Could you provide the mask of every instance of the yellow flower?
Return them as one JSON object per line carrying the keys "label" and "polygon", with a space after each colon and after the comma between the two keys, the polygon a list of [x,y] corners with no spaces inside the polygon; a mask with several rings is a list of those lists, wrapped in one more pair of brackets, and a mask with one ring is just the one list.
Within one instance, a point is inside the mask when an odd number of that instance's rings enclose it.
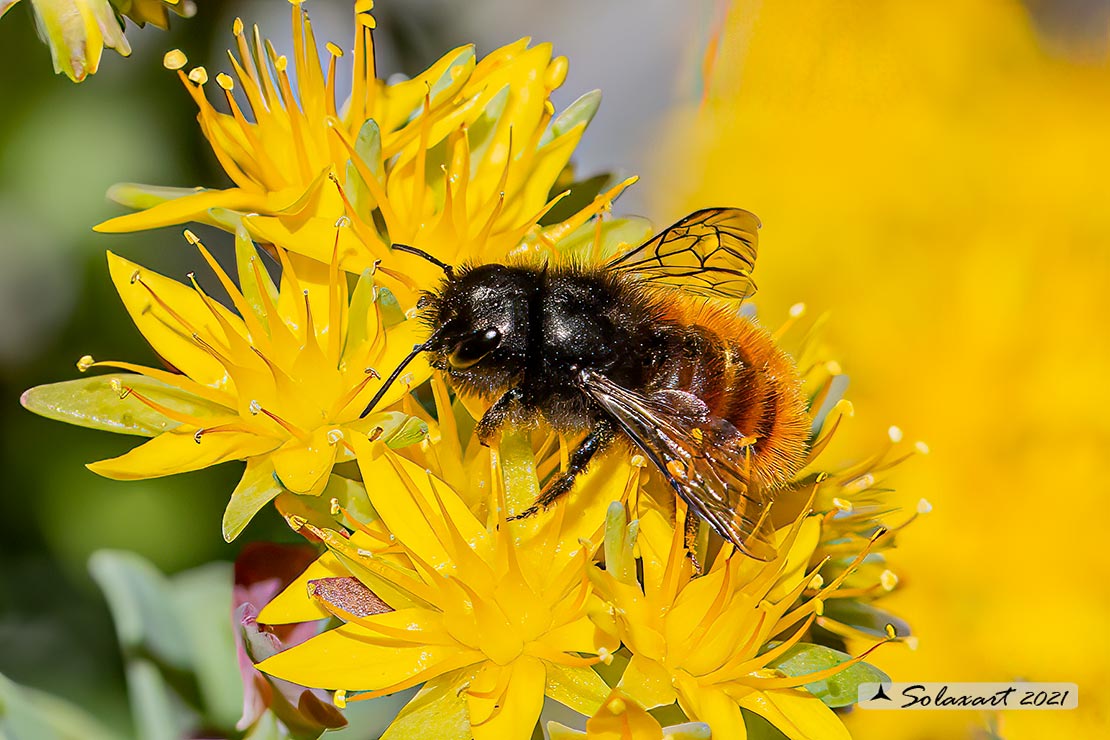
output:
{"label": "yellow flower", "polygon": [[612,691],[600,710],[587,721],[585,732],[580,732],[554,722],[548,723],[548,730],[552,740],[710,740],[710,728],[705,723],[693,723],[664,727],[640,705],[626,696],[617,688]]}
{"label": "yellow flower", "polygon": [[[865,654],[826,668],[793,676],[778,662],[791,655],[830,595],[841,585],[844,575],[816,589],[815,573],[806,569],[820,535],[820,517],[801,515],[789,529],[779,530],[779,556],[768,563],[752,560],[726,545],[720,550],[708,572],[698,578],[683,545],[683,527],[672,527],[655,508],[642,509],[640,519],[625,527],[623,507],[614,503],[605,540],[605,570],[590,571],[600,596],[607,601],[621,641],[633,654],[618,685],[628,697],[649,708],[678,703],[687,717],[708,723],[715,737],[747,738],[742,708],[765,718],[792,740],[849,738],[846,729],[828,705],[803,687],[833,677],[861,661]],[[634,548],[638,548],[643,573],[638,579]],[[866,549],[856,556],[853,567],[865,558]],[[769,646],[775,635],[783,641]]]}
{"label": "yellow flower", "polygon": [[[177,372],[83,357],[78,368],[113,367],[134,373],[90,378],[34,388],[24,394],[23,402],[30,410],[73,423],[154,438],[122,456],[88,465],[92,471],[114,479],[143,479],[194,470],[230,460],[247,460],[246,472],[232,495],[224,522],[224,536],[231,540],[261,507],[285,489],[295,494],[318,495],[326,488],[333,465],[353,458],[350,440],[375,430],[398,445],[423,437],[402,414],[379,414],[358,418],[385,373],[412,349],[423,330],[414,319],[390,324],[368,270],[349,295],[346,277],[334,262],[329,266],[275,249],[283,270],[279,288],[273,284],[245,231],[237,237],[238,288],[194,235],[186,231],[230,297],[238,315],[213,300],[190,274],[191,288],[108,253],[110,276],[133,321],[158,355]],[[383,398],[383,409],[406,393],[408,387],[428,377],[425,363]]]}
{"label": "yellow flower", "polygon": [[[622,496],[631,481],[611,475],[612,465],[588,472],[583,490],[544,514],[522,521],[505,521],[513,501],[533,494],[537,484],[531,449],[521,445],[492,462],[498,483],[487,487],[489,519],[479,520],[447,483],[378,443],[355,436],[354,443],[365,491],[380,521],[368,526],[347,515],[352,537],[293,518],[291,524],[307,529],[327,546],[330,552],[262,612],[260,622],[279,623],[317,617],[321,608],[345,621],[344,625],[262,662],[258,668],[276,677],[310,686],[358,693],[347,700],[375,698],[423,683],[423,689],[399,714],[384,737],[413,740],[529,738],[546,695],[586,715],[597,711],[611,690],[590,667],[617,646],[588,616],[600,607],[587,575],[601,531],[606,503]],[[334,597],[334,581],[338,574],[355,576],[368,593],[360,599]],[[375,613],[361,607],[371,594],[393,610]]]}
{"label": "yellow flower", "polygon": [[[232,55],[234,77],[222,73],[215,78],[230,112],[219,112],[204,94],[208,73],[201,67],[185,73],[186,57],[176,50],[165,57],[198,104],[201,128],[234,186],[225,190],[152,188],[134,185],[118,185],[110,194],[121,203],[144,210],[103,222],[96,229],[107,232],[133,231],[196,220],[227,228],[241,218],[255,238],[327,262],[335,220],[346,214],[354,225],[340,237],[339,257],[342,268],[358,272],[380,261],[384,279],[400,281],[388,286],[398,295],[426,287],[436,276],[433,268],[415,258],[391,252],[391,242],[417,246],[452,264],[467,259],[496,261],[519,246],[553,204],[552,189],[569,185],[560,178],[600,99],[598,92],[588,93],[554,120],[550,94],[564,82],[568,61],[551,55],[550,43],[529,47],[527,38],[501,48],[478,61],[473,46],[456,48],[414,79],[390,84],[379,78],[374,62],[372,2],[356,2],[352,87],[345,103],[335,97],[336,66],[344,51],[332,44],[325,45],[331,58],[326,72],[320,64],[313,28],[300,2],[292,4],[294,59],[276,56],[257,30],[248,38],[241,20],[234,23],[238,55]],[[231,91],[240,86],[251,111],[241,111]],[[598,207],[614,198],[627,181],[613,189]],[[297,93],[289,78],[296,71]]]}
{"label": "yellow flower", "polygon": [[[55,72],[67,74],[76,83],[97,71],[104,47],[114,49],[122,56],[130,56],[131,49],[124,33],[124,25],[117,13],[130,18],[141,25],[150,22],[161,28],[168,27],[167,5],[180,15],[191,15],[194,8],[189,0],[82,0],[31,0],[37,25],[50,46]],[[0,17],[4,14],[20,0],[0,0]]]}
{"label": "yellow flower", "polygon": [[170,11],[184,17],[191,17],[195,12],[195,3],[191,0],[111,0],[119,12],[132,20],[141,26],[150,23],[161,29],[168,28]]}

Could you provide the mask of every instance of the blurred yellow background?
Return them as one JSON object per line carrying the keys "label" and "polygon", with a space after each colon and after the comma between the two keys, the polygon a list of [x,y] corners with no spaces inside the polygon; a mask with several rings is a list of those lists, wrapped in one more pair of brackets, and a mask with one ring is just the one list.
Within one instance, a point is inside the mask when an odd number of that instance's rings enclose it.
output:
{"label": "blurred yellow background", "polygon": [[[885,647],[875,659],[897,681],[1066,681],[1080,684],[1079,710],[1067,712],[1008,712],[999,722],[1006,739],[1105,737],[1110,707],[1110,593],[1104,512],[1109,487],[1101,467],[1110,449],[1110,340],[1110,69],[1099,55],[1055,56],[1020,3],[990,0],[930,3],[839,0],[815,2],[737,2],[730,11],[705,106],[692,103],[674,112],[655,137],[661,150],[646,180],[654,188],[653,217],[662,220],[707,205],[738,205],[755,211],[764,222],[757,275],[759,311],[775,325],[796,300],[832,314],[828,337],[853,381],[849,394],[858,411],[851,431],[857,451],[879,443],[889,423],[928,443],[933,453],[896,470],[893,481],[907,506],[925,496],[935,509],[908,529],[892,559],[904,581],[886,605],[913,623],[921,645]],[[987,737],[987,718],[978,712],[855,712],[849,724],[857,738]]]}

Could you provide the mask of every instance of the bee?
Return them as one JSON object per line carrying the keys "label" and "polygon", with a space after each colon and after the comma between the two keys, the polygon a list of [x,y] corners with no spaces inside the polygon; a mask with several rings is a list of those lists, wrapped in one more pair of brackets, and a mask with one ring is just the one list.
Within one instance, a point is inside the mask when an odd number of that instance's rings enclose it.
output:
{"label": "bee", "polygon": [[759,220],[750,212],[732,208],[712,208],[694,212],[637,247],[603,265],[492,264],[452,267],[413,247],[394,244],[394,249],[417,255],[443,268],[446,277],[438,288],[423,295],[419,306],[431,332],[386,380],[363,414],[368,413],[411,360],[424,351],[459,393],[476,394],[492,402],[476,426],[477,437],[486,445],[504,424],[528,425],[542,419],[558,432],[586,434],[569,456],[567,468],[550,481],[534,504],[515,518],[530,516],[565,496],[592,460],[620,439],[638,449],[687,504],[686,543],[697,533],[697,516],[751,557],[767,561],[776,555],[768,514],[775,495],[803,465],[810,426],[794,362],[774,342],[770,334],[737,311],[739,303],[756,292],[751,276],[756,257]]}

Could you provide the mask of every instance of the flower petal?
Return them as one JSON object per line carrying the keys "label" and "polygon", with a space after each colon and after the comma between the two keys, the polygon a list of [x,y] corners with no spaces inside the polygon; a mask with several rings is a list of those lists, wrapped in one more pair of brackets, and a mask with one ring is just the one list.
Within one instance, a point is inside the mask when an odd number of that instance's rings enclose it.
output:
{"label": "flower petal", "polygon": [[265,211],[269,200],[264,194],[248,192],[237,187],[224,190],[201,190],[185,196],[162,202],[146,210],[109,219],[93,227],[95,231],[103,233],[124,233],[151,229],[194,221],[209,221],[206,217],[208,209],[221,208],[242,212]]}
{"label": "flower petal", "polygon": [[798,689],[755,691],[740,700],[741,706],[762,716],[792,740],[851,740],[850,735],[837,714],[819,699],[806,691]]}
{"label": "flower petal", "polygon": [[546,662],[546,695],[577,712],[589,716],[598,711],[609,694],[610,689],[603,679],[591,667],[577,666],[566,666],[550,662]]}
{"label": "flower petal", "polygon": [[295,439],[289,440],[270,456],[276,473],[283,486],[296,494],[309,495],[319,494],[324,488],[335,461],[338,445],[328,438],[335,430],[323,425],[312,432],[311,439],[306,442]]}
{"label": "flower petal", "polygon": [[267,603],[258,616],[258,622],[272,625],[305,622],[331,617],[331,614],[308,595],[308,585],[310,581],[332,577],[342,577],[350,575],[348,571],[332,553],[325,552],[280,593]]}
{"label": "flower petal", "polygon": [[713,738],[727,738],[731,740],[745,740],[748,736],[742,713],[736,701],[719,688],[698,686],[697,680],[687,674],[681,673],[677,676],[680,705],[689,717],[709,724]]}
{"label": "flower petal", "polygon": [[117,374],[89,377],[34,387],[24,392],[20,400],[25,408],[44,417],[89,428],[125,434],[152,437],[177,427],[180,422],[169,418],[141,401],[137,395],[129,393],[122,398],[124,388],[132,389],[139,395],[171,410],[193,417],[213,417],[235,415],[234,410],[155,379],[136,374]]}
{"label": "flower petal", "polygon": [[[379,516],[393,534],[420,558],[437,568],[453,565],[438,531],[445,525],[439,502],[443,505],[452,526],[458,530],[462,538],[472,545],[487,536],[486,530],[449,486],[415,464],[395,454],[380,442],[372,443],[360,434],[350,438],[368,495]],[[435,494],[431,487],[434,480]]]}
{"label": "flower petal", "polygon": [[633,655],[621,678],[619,686],[626,695],[649,709],[673,703],[677,697],[671,678],[670,672],[658,661],[647,658],[641,655]]}
{"label": "flower petal", "polygon": [[471,734],[468,711],[462,689],[471,681],[477,670],[465,668],[428,681],[416,696],[404,706],[379,740],[470,740]]}
{"label": "flower petal", "polygon": [[334,217],[311,217],[294,219],[286,217],[252,214],[244,217],[243,221],[252,236],[261,243],[275,243],[291,251],[317,260],[325,264],[330,263],[337,235],[339,239],[338,250],[340,267],[349,271],[360,270],[373,263],[374,255],[368,255],[366,249],[350,228],[337,229]]}
{"label": "flower petal", "polygon": [[[224,334],[201,297],[191,288],[108,252],[108,261],[111,278],[132,320],[154,350],[171,365],[202,385],[218,386],[226,382],[227,373],[222,364],[193,338],[194,333],[210,345],[224,345]],[[224,318],[245,335],[241,319],[221,307],[217,306]],[[173,315],[151,294],[158,296],[161,302],[173,308]],[[141,275],[141,282],[135,279]]]}
{"label": "flower petal", "polygon": [[637,740],[664,740],[663,730],[658,721],[636,702],[623,696],[620,689],[613,689],[598,712],[587,721],[586,727],[588,740],[624,740],[631,737]]}
{"label": "flower petal", "polygon": [[231,460],[239,460],[257,456],[270,451],[279,444],[279,440],[242,432],[215,432],[203,435],[198,444],[193,429],[176,430],[162,434],[119,457],[88,464],[88,469],[105,477],[120,480],[134,480],[158,477],[197,470]]}
{"label": "flower petal", "polygon": [[[546,673],[544,663],[535,658],[523,657],[504,667],[489,663],[471,685],[471,692],[466,693],[474,740],[502,740],[530,737],[538,719],[542,708],[546,683]],[[488,684],[504,689],[489,697],[477,696],[472,692],[476,689],[486,688]],[[509,676],[500,675],[509,671]]]}
{"label": "flower petal", "polygon": [[231,495],[223,517],[222,528],[225,541],[231,542],[239,535],[256,513],[281,492],[282,488],[274,479],[274,467],[270,456],[247,459],[245,473]]}
{"label": "flower petal", "polygon": [[[374,691],[389,688],[437,666],[451,664],[444,672],[480,661],[482,656],[475,651],[461,651],[457,645],[425,644],[408,645],[391,640],[354,625],[347,625],[324,633],[298,646],[280,653],[258,664],[259,670],[276,677],[309,687]],[[396,618],[402,612],[392,612],[369,619]]]}
{"label": "flower petal", "polygon": [[620,644],[613,637],[600,628],[588,616],[584,615],[573,621],[551,629],[544,634],[539,640],[546,646],[559,652],[579,652],[597,654],[600,648],[616,649]]}

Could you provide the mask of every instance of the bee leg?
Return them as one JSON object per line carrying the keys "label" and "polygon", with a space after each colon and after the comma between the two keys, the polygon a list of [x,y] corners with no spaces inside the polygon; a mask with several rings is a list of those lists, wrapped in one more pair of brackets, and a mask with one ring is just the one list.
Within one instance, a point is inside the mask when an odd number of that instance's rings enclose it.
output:
{"label": "bee leg", "polygon": [[691,509],[687,508],[684,523],[684,545],[688,556],[694,569],[695,574],[700,574],[702,569],[696,553],[696,547],[700,526],[700,519]]}
{"label": "bee leg", "polygon": [[520,514],[510,517],[510,520],[527,518],[550,506],[572,490],[577,475],[585,470],[595,455],[607,447],[617,437],[610,422],[603,421],[598,423],[577,447],[571,455],[567,469],[544,490],[534,504]]}
{"label": "bee leg", "polygon": [[508,418],[513,405],[523,399],[524,394],[520,387],[513,387],[504,393],[485,413],[476,425],[475,430],[478,439],[482,445],[488,447],[493,436]]}

